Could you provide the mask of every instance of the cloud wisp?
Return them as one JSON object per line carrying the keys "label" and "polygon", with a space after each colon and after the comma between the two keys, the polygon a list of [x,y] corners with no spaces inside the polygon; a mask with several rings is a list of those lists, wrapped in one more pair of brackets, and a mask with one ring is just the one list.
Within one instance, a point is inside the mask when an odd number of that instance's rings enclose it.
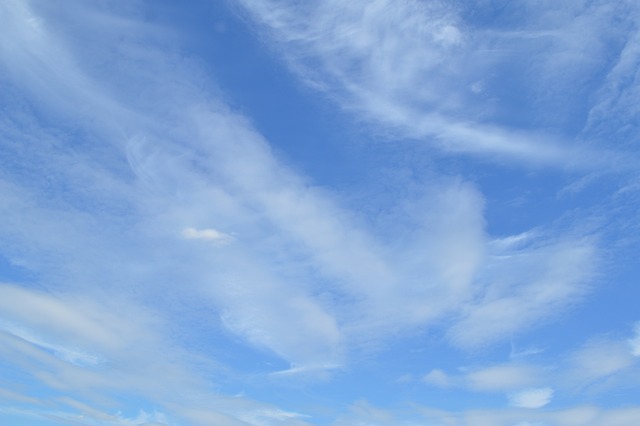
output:
{"label": "cloud wisp", "polygon": [[[533,2],[525,2],[529,17],[518,22],[522,30],[492,28],[490,21],[481,26],[465,20],[465,16],[481,13],[486,4],[467,6],[460,2],[406,0],[344,3],[330,0],[309,4],[263,0],[241,0],[241,4],[265,36],[266,43],[288,63],[295,74],[308,84],[333,98],[345,109],[397,138],[425,140],[446,152],[475,154],[488,157],[583,168],[622,164],[614,154],[584,146],[575,145],[572,136],[563,135],[566,127],[575,127],[575,120],[586,121],[583,113],[567,101],[567,91],[550,92],[548,87],[572,89],[569,98],[577,103],[584,101],[588,75],[608,67],[606,49],[619,47],[606,45],[607,24],[628,13],[628,1],[612,7],[604,2],[582,7],[563,1],[546,10],[538,9]],[[524,125],[528,116],[538,129]]]}
{"label": "cloud wisp", "polygon": [[[116,200],[138,225],[133,236],[116,239],[93,233],[94,237],[74,235],[72,230],[59,229],[59,243],[33,241],[34,234],[23,234],[25,244],[53,249],[77,257],[63,241],[83,240],[104,251],[115,243],[123,255],[110,254],[133,270],[157,254],[147,250],[144,238],[132,244],[126,239],[142,237],[165,245],[169,258],[181,258],[193,249],[193,268],[169,262],[165,267],[178,268],[171,274],[186,274],[221,312],[222,323],[254,344],[270,349],[296,366],[341,364],[345,343],[381,337],[398,329],[424,325],[450,313],[463,312],[458,325],[452,328],[452,340],[465,346],[487,343],[514,330],[501,330],[502,324],[511,323],[516,327],[528,326],[552,300],[562,304],[581,292],[579,285],[589,273],[575,265],[593,263],[591,244],[585,241],[566,249],[560,246],[547,254],[519,253],[524,266],[549,271],[530,287],[561,283],[530,302],[532,308],[504,322],[499,304],[530,300],[525,288],[512,296],[508,282],[513,272],[487,265],[482,197],[472,185],[456,183],[436,186],[420,200],[410,200],[396,219],[407,224],[396,242],[381,240],[332,199],[280,164],[264,139],[243,119],[222,104],[195,97],[189,88],[162,86],[182,108],[190,104],[185,115],[147,107],[157,95],[149,81],[148,100],[140,101],[144,106],[118,105],[119,90],[107,85],[91,97],[101,105],[90,114],[116,116],[137,107],[114,129],[108,121],[98,128],[115,153],[124,151],[135,180],[118,178],[105,168],[67,172],[58,179],[80,181],[87,172],[102,195]],[[146,40],[142,35],[139,41],[120,47],[124,51],[114,57],[115,69],[129,79],[128,53]],[[169,242],[178,232],[182,238],[219,242],[217,253]],[[66,83],[90,80],[71,59],[59,63]],[[95,199],[85,194],[87,204],[55,214],[77,223]],[[147,66],[162,70],[168,53],[150,48]],[[46,64],[52,51],[61,50],[63,58],[72,58],[61,41],[54,49],[39,49],[32,55]],[[31,220],[45,231],[57,227],[55,217],[49,213]],[[70,155],[50,151],[53,168],[73,160]],[[102,212],[107,232],[122,232],[107,213]],[[13,194],[30,193],[36,198],[41,188],[10,188]],[[16,22],[33,22],[26,11],[17,6]],[[187,65],[179,78],[168,74],[166,80],[188,80],[191,70]],[[95,161],[100,149],[84,150],[85,161]],[[122,167],[122,157],[113,154],[112,170]],[[123,131],[136,136],[114,141],[112,136]],[[477,278],[487,268],[486,284],[478,286]],[[467,323],[483,328],[483,334],[468,331]],[[108,41],[122,30],[117,27],[104,35]],[[57,110],[74,115],[75,109],[58,105]],[[208,279],[196,277],[199,268],[206,268]],[[117,272],[106,272],[116,282],[124,282]],[[567,262],[548,263],[566,253]],[[146,254],[129,255],[128,245]],[[496,280],[503,282],[500,292],[492,289]],[[57,39],[41,36],[39,43]],[[140,280],[156,279],[142,274]],[[323,297],[313,297],[322,288]],[[41,79],[49,71],[43,67]],[[297,318],[294,328],[290,318]]]}

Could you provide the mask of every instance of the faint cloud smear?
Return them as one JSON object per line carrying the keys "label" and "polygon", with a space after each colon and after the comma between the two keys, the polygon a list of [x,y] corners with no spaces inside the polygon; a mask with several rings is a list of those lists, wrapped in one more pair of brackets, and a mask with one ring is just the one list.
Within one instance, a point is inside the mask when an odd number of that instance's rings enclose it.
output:
{"label": "faint cloud smear", "polygon": [[634,330],[635,336],[630,339],[629,340],[629,344],[630,343],[633,356],[638,357],[640,357],[640,322],[639,322],[635,324]]}
{"label": "faint cloud smear", "polygon": [[[567,242],[551,242],[545,246],[530,245],[522,248],[497,249],[479,278],[480,292],[476,300],[472,301],[458,322],[450,329],[449,334],[453,342],[461,346],[470,347],[486,345],[542,319],[548,319],[557,312],[554,306],[564,306],[578,301],[589,291],[590,283],[595,276],[599,259],[599,253],[593,241],[586,239]],[[517,244],[515,240],[507,244],[503,243],[498,245],[511,246]]]}
{"label": "faint cloud smear", "polygon": [[455,387],[477,392],[493,392],[512,391],[533,386],[539,385],[544,374],[540,367],[522,364],[501,364],[491,366],[471,369],[465,368],[460,368],[461,374],[449,374],[439,369],[434,369],[427,374],[422,378],[423,382],[436,387],[445,388]]}
{"label": "faint cloud smear", "polygon": [[574,366],[572,376],[578,383],[582,382],[584,383],[598,380],[618,374],[632,366],[635,361],[624,341],[618,340],[603,339],[591,341],[579,350],[574,353],[571,359]]}
{"label": "faint cloud smear", "polygon": [[538,380],[539,375],[536,369],[528,366],[508,365],[497,365],[472,372],[465,378],[469,386],[473,389],[484,391],[494,391],[514,389],[520,387],[530,385]]}
{"label": "faint cloud smear", "polygon": [[0,321],[0,332],[5,332],[12,336],[34,345],[46,351],[51,353],[58,358],[64,361],[81,366],[92,366],[106,361],[102,357],[72,348],[48,342],[26,329],[4,321]]}
{"label": "faint cloud smear", "polygon": [[[508,409],[455,411],[446,411],[431,407],[415,407],[419,415],[405,422],[395,412],[384,410],[364,402],[353,408],[351,414],[338,421],[331,426],[373,425],[380,426],[404,426],[431,425],[456,426],[460,425],[477,426],[575,426],[579,425],[600,426],[630,426],[640,424],[640,409],[632,408],[605,409],[589,406],[579,406],[557,410],[535,410],[524,407],[513,407]],[[540,396],[545,396],[547,389],[532,389],[532,391],[540,391]],[[539,402],[545,402],[542,397]]]}
{"label": "faint cloud smear", "polygon": [[526,389],[517,393],[510,395],[509,400],[511,406],[521,408],[541,408],[550,403],[554,393],[553,389],[547,387],[543,388],[536,388]]}
{"label": "faint cloud smear", "polygon": [[449,387],[451,384],[451,378],[443,371],[439,369],[434,369],[423,377],[423,381],[429,384],[440,387]]}

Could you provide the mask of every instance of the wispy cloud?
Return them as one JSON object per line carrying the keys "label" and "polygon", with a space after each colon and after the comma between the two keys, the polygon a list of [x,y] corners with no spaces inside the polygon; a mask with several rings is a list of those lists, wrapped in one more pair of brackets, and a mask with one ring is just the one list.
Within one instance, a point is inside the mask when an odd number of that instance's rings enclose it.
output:
{"label": "wispy cloud", "polygon": [[548,319],[548,315],[553,315],[554,309],[549,307],[555,304],[568,305],[575,303],[587,293],[589,281],[594,275],[598,257],[593,241],[578,240],[569,242],[550,242],[547,246],[497,250],[478,281],[484,285],[475,300],[469,302],[459,321],[450,331],[451,339],[463,345],[467,344],[482,345],[496,338],[510,335],[521,327],[525,327],[533,321]]}
{"label": "wispy cloud", "polygon": [[43,340],[29,331],[19,327],[14,326],[13,324],[8,323],[0,326],[0,330],[4,331],[13,336],[26,341],[46,350],[63,360],[78,365],[94,365],[104,361],[97,356],[72,348],[62,346],[58,344],[53,344]]}
{"label": "wispy cloud", "polygon": [[624,376],[632,371],[638,365],[633,353],[633,348],[630,349],[624,340],[607,337],[592,339],[569,356],[570,367],[566,369],[567,381],[573,388],[598,387],[605,389],[610,388],[614,383],[624,381]]}
{"label": "wispy cloud", "polygon": [[511,390],[528,386],[539,381],[540,376],[536,369],[529,366],[509,365],[499,365],[473,371],[467,374],[465,378],[471,388],[484,391],[507,390]]}
{"label": "wispy cloud", "polygon": [[[167,419],[167,416],[162,413],[157,412],[149,413],[142,410],[136,417],[126,417],[119,414],[108,414],[97,410],[84,404],[69,398],[60,398],[58,402],[63,406],[58,410],[47,408],[37,411],[26,411],[16,408],[10,408],[6,407],[0,408],[0,413],[14,415],[20,418],[32,418],[38,421],[53,422],[48,424],[84,425],[91,426],[105,426],[109,425],[126,426],[170,426],[175,424]],[[76,408],[77,412],[69,411]],[[77,414],[78,411],[83,414]]]}
{"label": "wispy cloud", "polygon": [[[605,45],[599,39],[608,19],[616,20],[617,10],[598,3],[591,7],[574,7],[561,2],[545,12],[538,10],[532,2],[525,2],[529,18],[520,24],[526,29],[519,31],[475,26],[465,21],[466,6],[442,1],[421,2],[410,0],[343,3],[329,0],[309,5],[292,2],[275,2],[268,0],[242,0],[242,4],[267,37],[267,43],[282,56],[300,78],[336,99],[340,105],[377,127],[385,128],[398,137],[420,139],[445,151],[503,157],[546,164],[601,165],[611,160],[584,147],[573,147],[572,140],[545,135],[543,129],[556,126],[559,119],[567,121],[575,118],[554,116],[535,105],[556,105],[563,102],[562,114],[580,114],[573,107],[555,95],[566,91],[550,92],[546,87],[568,87],[575,82],[588,78],[588,73],[606,66]],[[520,116],[534,115],[541,125],[539,131],[519,128]],[[573,98],[582,99],[584,89],[579,86]],[[585,37],[593,43],[587,51]],[[505,85],[512,93],[504,93]]]}
{"label": "wispy cloud", "polygon": [[[461,424],[473,426],[545,425],[549,424],[561,426],[568,426],[578,424],[587,424],[597,426],[605,426],[613,424],[626,425],[631,425],[640,420],[640,410],[636,408],[627,408],[607,409],[585,405],[563,410],[535,410],[519,408],[500,410],[473,410],[457,412],[449,411],[423,406],[416,406],[415,411],[408,415],[400,410],[387,410],[373,406],[365,401],[361,401],[353,404],[351,414],[345,416],[346,421],[337,421],[334,426],[370,422],[382,426],[419,424],[423,422],[446,425],[457,425]],[[367,411],[361,409],[366,403]]]}
{"label": "wispy cloud", "polygon": [[423,377],[423,381],[430,385],[445,388],[455,387],[469,390],[475,392],[510,392],[543,384],[548,380],[546,369],[539,366],[527,364],[508,363],[484,367],[474,368],[468,367],[460,368],[460,372],[456,374],[448,374],[436,368]]}
{"label": "wispy cloud", "polygon": [[540,408],[547,405],[555,394],[571,395],[576,394],[582,395],[586,393],[605,395],[614,388],[636,387],[639,372],[637,360],[633,354],[633,346],[629,347],[630,339],[614,338],[608,335],[594,337],[578,348],[570,350],[564,354],[549,358],[542,355],[533,359],[516,359],[505,363],[489,365],[459,367],[455,373],[448,373],[440,369],[433,369],[422,378],[425,385],[445,389],[458,389],[476,395],[480,393],[504,393],[512,407],[527,408]]}
{"label": "wispy cloud", "polygon": [[[146,47],[145,66],[157,70],[146,86],[146,98],[127,106],[118,101],[124,89],[107,84],[97,89],[60,37],[48,37],[46,19],[38,26],[38,45],[56,47],[34,49],[32,57],[44,61],[36,78],[47,78],[51,51],[60,50],[61,83],[52,82],[49,91],[87,80],[85,90],[66,94],[76,103],[55,106],[57,113],[87,117],[86,128],[98,130],[100,143],[90,147],[80,143],[74,152],[57,151],[44,145],[36,155],[47,155],[57,183],[80,187],[79,181],[91,181],[92,191],[80,193],[82,202],[65,206],[60,194],[47,193],[39,180],[5,186],[5,197],[22,206],[25,213],[8,212],[4,228],[17,248],[36,247],[52,259],[49,264],[29,264],[53,272],[60,286],[82,288],[81,275],[126,292],[129,273],[137,274],[141,289],[172,288],[168,276],[181,276],[193,285],[181,287],[207,299],[228,329],[260,347],[269,349],[298,367],[341,364],[346,347],[389,335],[399,329],[423,326],[453,313],[457,320],[450,333],[452,340],[464,346],[481,345],[526,326],[580,296],[595,256],[593,244],[587,240],[563,244],[549,242],[545,248],[527,248],[505,255],[504,251],[490,256],[482,213],[485,201],[475,186],[458,182],[433,184],[423,197],[406,201],[406,207],[393,215],[398,233],[383,238],[325,192],[319,190],[279,162],[265,141],[244,118],[230,111],[224,104],[195,95],[190,88],[166,83],[191,79],[194,73],[188,66],[168,65],[171,49],[159,49],[147,39],[149,35],[132,21],[105,31],[101,42],[108,42],[125,29],[138,37],[129,45],[120,43],[110,78],[131,78],[130,51]],[[445,11],[441,23],[430,23],[429,36],[444,49],[461,44],[463,39]],[[176,244],[174,229],[182,229],[182,237],[229,243],[231,236],[217,229],[242,229],[242,238],[214,253],[202,247]],[[23,5],[11,6],[12,25],[29,25],[37,16]],[[26,131],[8,126],[4,130],[58,144],[57,138],[36,126]],[[111,21],[81,8],[74,19],[90,18],[97,24]],[[159,100],[169,92],[182,112],[171,111]],[[373,21],[383,19],[385,3],[371,9]],[[154,272],[145,268],[159,256],[168,260]],[[76,108],[88,94],[101,106]],[[27,30],[18,31],[27,46],[33,43]],[[36,232],[15,226],[26,218]],[[419,6],[416,11],[415,32],[424,16]],[[520,282],[522,269],[538,272]],[[48,92],[32,92],[37,100],[48,99]],[[24,85],[32,85],[17,74],[10,78]],[[126,112],[118,124],[100,117],[118,117]],[[105,266],[111,262],[121,265],[117,272]],[[191,225],[212,222],[216,229]],[[106,198],[112,201],[108,210],[99,200]],[[177,260],[189,258],[191,265],[180,264]],[[397,13],[408,13],[404,4]],[[135,223],[133,230],[126,230],[128,223]],[[515,312],[509,306],[525,306]],[[79,151],[83,164],[76,164]],[[26,262],[35,262],[27,253]]]}
{"label": "wispy cloud", "polygon": [[[126,6],[89,5],[77,0],[61,10],[41,2],[6,1],[0,7],[0,25],[13,35],[0,41],[0,79],[17,102],[7,103],[0,126],[3,166],[0,175],[2,257],[34,275],[0,286],[0,358],[25,380],[24,399],[6,390],[0,396],[17,404],[45,405],[32,411],[39,417],[86,424],[307,425],[307,414],[242,397],[228,397],[226,377],[235,377],[234,388],[256,378],[314,376],[317,372],[349,370],[353,355],[407,332],[442,331],[453,344],[466,349],[485,346],[537,325],[583,298],[596,274],[600,253],[596,239],[570,230],[560,236],[547,234],[543,228],[497,239],[488,235],[485,217],[486,200],[479,187],[456,177],[422,182],[422,189],[376,217],[364,218],[335,194],[287,166],[247,118],[228,107],[201,69],[183,57],[169,32],[148,23]],[[480,45],[455,11],[442,2],[326,2],[308,6],[248,0],[243,2],[276,35],[297,73],[348,108],[404,137],[434,140],[446,152],[477,152],[519,157],[544,163],[565,161],[572,149],[559,142],[505,126],[485,117],[483,103],[472,99],[493,89],[466,61],[485,69],[494,62],[474,53]],[[543,406],[551,397],[535,366],[510,364],[471,369],[457,375],[434,369],[424,380],[442,387],[513,393],[519,407]],[[596,378],[624,371],[627,357],[606,357],[591,349],[573,358]],[[364,403],[355,406],[355,416],[383,424],[397,418]],[[163,414],[120,415],[117,409],[126,403],[161,407]],[[260,360],[247,368],[225,354],[237,345]],[[446,412],[440,419],[459,419],[462,414]],[[353,424],[349,414],[336,424]],[[46,389],[49,396],[40,398],[37,389]],[[629,340],[637,356],[636,337]]]}

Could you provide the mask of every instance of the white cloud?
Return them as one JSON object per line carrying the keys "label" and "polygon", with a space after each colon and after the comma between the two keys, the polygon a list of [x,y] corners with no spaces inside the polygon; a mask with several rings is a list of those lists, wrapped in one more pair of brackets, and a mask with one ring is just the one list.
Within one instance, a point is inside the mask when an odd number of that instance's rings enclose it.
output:
{"label": "white cloud", "polygon": [[[68,398],[60,398],[58,402],[63,402],[67,410],[70,407],[78,409],[82,414],[73,413],[63,409],[57,410],[53,410],[49,408],[29,411],[23,410],[9,410],[0,408],[0,413],[7,412],[10,414],[17,414],[21,417],[26,417],[38,420],[53,421],[63,424],[81,424],[87,426],[168,426],[176,424],[169,421],[166,415],[158,412],[150,413],[142,411],[135,417],[130,418],[117,414],[108,414],[99,411],[91,407]],[[49,400],[47,405],[52,405]]]}
{"label": "white cloud", "polygon": [[94,365],[106,361],[100,357],[72,348],[66,347],[48,342],[30,332],[30,331],[10,323],[6,323],[4,324],[0,324],[0,330],[1,330],[51,352],[56,356],[65,361],[78,365]]}
{"label": "white cloud", "polygon": [[[216,360],[203,360],[197,348],[205,344],[224,345],[222,326],[255,347],[272,352],[291,364],[290,373],[335,368],[348,361],[349,351],[403,331],[435,326],[452,314],[457,322],[450,332],[451,339],[463,346],[481,345],[525,328],[583,295],[596,255],[592,241],[557,243],[536,235],[488,245],[483,214],[484,200],[478,189],[460,181],[432,182],[423,196],[410,199],[392,214],[384,233],[282,163],[248,121],[202,91],[198,74],[134,20],[121,20],[111,12],[92,10],[79,1],[59,12],[73,25],[48,25],[46,6],[41,19],[25,2],[12,1],[1,4],[0,22],[16,36],[0,42],[4,78],[57,119],[94,137],[65,151],[66,141],[37,122],[20,109],[6,111],[13,117],[0,129],[23,147],[14,163],[26,169],[5,171],[15,182],[0,182],[2,199],[0,231],[7,257],[43,277],[45,292],[15,285],[0,285],[0,314],[19,328],[1,335],[0,356],[53,391],[75,395],[76,409],[93,406],[81,396],[99,397],[115,390],[151,400],[196,425],[304,424],[303,416],[242,398],[240,408],[210,389]],[[397,8],[382,0],[368,5],[331,2],[320,5],[319,58],[345,62],[328,64],[332,77],[352,92],[353,108],[371,108],[367,113],[416,136],[435,135],[451,150],[504,152],[547,159],[558,157],[558,148],[540,146],[535,138],[456,119],[456,101],[442,102],[453,85],[435,81],[423,90],[413,82],[436,75],[452,49],[460,49],[469,41],[465,31],[449,13],[435,4],[430,16],[415,2],[401,2]],[[526,367],[492,367],[467,373],[465,385],[479,390],[502,391],[537,385]],[[442,104],[443,111],[425,115],[394,100],[415,91],[429,108]],[[353,81],[342,79],[343,67],[368,52],[356,63],[371,85],[350,87]],[[91,55],[82,54],[82,46],[67,44],[69,32],[91,26]],[[287,9],[265,3],[260,12],[273,17],[277,25],[299,24],[299,17],[286,21]],[[182,230],[182,238],[229,244],[222,250],[202,250],[202,245],[176,240],[175,230]],[[435,369],[424,379],[441,385],[458,379]],[[208,223],[225,230],[242,230],[239,239],[216,229],[183,226]],[[385,422],[384,415],[363,405],[359,409],[369,417]],[[320,28],[336,17],[338,26],[325,35]],[[287,37],[306,39],[306,25],[296,34],[285,28]],[[106,71],[95,65],[107,54],[110,65]],[[174,389],[189,389],[188,395],[175,395]],[[423,49],[423,35],[433,42]],[[361,5],[366,10],[361,22],[358,17]],[[90,363],[93,356],[109,362]],[[142,87],[144,96],[130,96]],[[196,350],[183,343],[197,341]],[[51,187],[71,188],[56,193]],[[396,86],[380,89],[391,80]]]}
{"label": "white cloud", "polygon": [[543,382],[548,379],[548,375],[544,368],[539,366],[523,364],[509,363],[483,367],[469,368],[470,367],[459,368],[460,372],[456,374],[449,374],[439,369],[434,369],[423,377],[423,381],[430,385],[445,388],[449,387],[467,390],[475,392],[497,392],[514,391],[520,389],[539,385]]}
{"label": "white cloud", "polygon": [[535,388],[527,389],[514,393],[509,396],[509,401],[511,406],[521,408],[540,408],[546,406],[551,401],[554,391],[548,387],[543,388]]}
{"label": "white cloud", "polygon": [[183,230],[181,234],[183,238],[188,239],[196,239],[214,242],[220,244],[227,244],[233,241],[233,236],[219,231],[214,229],[199,229],[188,227]]}
{"label": "white cloud", "polygon": [[540,379],[539,372],[534,368],[529,366],[513,365],[505,364],[481,369],[470,372],[466,375],[465,380],[472,389],[483,391],[493,391],[512,390],[537,383]]}
{"label": "white cloud", "polygon": [[260,292],[253,290],[249,293],[242,292],[238,296],[224,295],[227,308],[222,317],[223,323],[228,329],[245,338],[254,345],[271,350],[294,365],[307,368],[325,365],[336,365],[342,362],[341,333],[335,318],[321,308],[317,302],[308,297],[290,295],[282,296],[285,292],[278,283],[262,280],[263,287]]}
{"label": "white cloud", "polygon": [[[11,285],[0,284],[0,315],[15,323],[28,325],[32,328],[46,331],[46,335],[51,335],[72,342],[89,343],[101,351],[109,351],[120,347],[137,338],[137,331],[131,322],[131,318],[120,318],[117,314],[108,312],[108,302],[98,304],[89,298],[72,297],[69,301],[64,301],[52,296]],[[17,332],[18,337],[43,345],[21,332]],[[119,310],[124,310],[121,305]]]}
{"label": "white cloud", "polygon": [[[122,426],[174,424],[167,415],[158,413],[150,414],[142,412],[136,418],[128,418],[113,412],[114,398],[148,400],[169,410],[176,421],[189,419],[195,424],[205,425],[214,418],[220,420],[215,424],[244,425],[303,425],[299,415],[244,398],[227,399],[210,390],[208,381],[202,376],[210,370],[209,362],[184,352],[175,346],[175,341],[165,334],[169,328],[145,320],[145,313],[131,313],[121,298],[118,311],[110,312],[106,306],[92,306],[91,316],[103,318],[105,328],[117,327],[118,317],[123,317],[128,326],[122,333],[122,345],[111,346],[84,335],[62,335],[56,332],[66,315],[49,317],[54,324],[31,323],[40,335],[48,335],[50,340],[57,338],[58,342],[44,344],[23,333],[0,333],[0,359],[16,371],[24,371],[33,376],[35,383],[30,380],[21,383],[20,387],[25,395],[19,398],[11,392],[0,392],[0,396],[14,401],[31,404],[31,410],[24,415],[72,422],[82,418],[83,424],[100,426],[114,423]],[[18,319],[24,323],[42,306],[44,300],[59,307],[58,312],[67,312],[66,317],[86,323],[91,321],[77,297],[53,296],[19,288],[23,294],[19,300],[23,316]],[[62,351],[69,340],[93,349],[101,348],[109,355],[107,362],[97,365],[90,363],[65,362],[51,348]],[[47,390],[47,396],[37,399],[28,397],[29,393],[40,394],[43,388]],[[16,316],[3,306],[0,315]],[[2,295],[8,295],[5,287]],[[179,395],[174,389],[182,389]]]}
{"label": "white cloud", "polygon": [[532,356],[540,354],[546,351],[542,348],[534,347],[528,347],[522,350],[516,350],[512,340],[510,355],[509,353],[509,358],[513,360]]}
{"label": "white cloud", "polygon": [[[463,20],[464,6],[456,8],[443,1],[353,1],[346,3],[334,0],[327,0],[309,5],[297,2],[277,2],[270,0],[241,0],[241,4],[268,37],[274,50],[279,53],[302,80],[334,97],[341,106],[374,125],[390,129],[400,137],[421,139],[445,151],[497,156],[547,164],[578,165],[607,163],[602,153],[596,155],[584,147],[578,150],[572,149],[569,141],[561,141],[537,132],[515,131],[491,123],[514,113],[535,114],[557,122],[559,114],[576,108],[569,105],[553,114],[537,106],[536,102],[552,107],[566,100],[550,98],[548,86],[567,87],[606,62],[603,46],[598,41],[607,21],[598,18],[601,14],[612,20],[612,15],[597,8],[567,12],[571,7],[564,4],[541,8],[530,2],[526,4],[530,18],[521,24],[529,30],[519,32],[490,28],[477,28]],[[501,91],[501,86],[519,87],[527,81],[526,89],[535,101],[523,98],[511,101]],[[506,67],[512,74],[500,70],[505,63],[526,62],[531,56],[535,57],[536,71],[518,67]],[[585,48],[584,36],[598,45],[600,54],[594,59],[594,50]],[[554,14],[553,23],[543,17]],[[556,93],[560,97],[567,92],[560,90]],[[558,73],[559,67],[567,72]]]}
{"label": "white cloud", "polygon": [[[136,29],[132,43],[115,43],[121,26],[96,33],[95,49],[117,45],[112,67],[99,90],[93,90],[91,75],[75,61],[65,37],[48,37],[49,28],[43,23],[38,43],[61,50],[62,83],[51,83],[49,90],[87,80],[86,92],[65,94],[78,102],[56,108],[70,115],[83,114],[94,117],[86,126],[97,129],[102,146],[81,151],[85,168],[74,166],[76,155],[53,149],[32,153],[58,172],[57,179],[82,189],[89,180],[92,190],[82,194],[82,203],[69,206],[34,183],[7,187],[5,195],[18,199],[26,213],[7,213],[3,228],[18,248],[35,247],[50,263],[30,265],[56,276],[55,285],[81,288],[87,278],[96,285],[131,293],[130,280],[137,281],[136,291],[146,291],[153,296],[162,288],[174,290],[176,281],[181,282],[182,297],[197,299],[222,316],[228,328],[256,346],[269,349],[298,367],[340,364],[346,349],[391,335],[398,330],[428,325],[453,312],[459,312],[459,323],[450,333],[455,342],[469,346],[483,344],[527,326],[580,295],[589,271],[580,265],[593,262],[592,247],[585,242],[547,254],[526,248],[517,253],[527,270],[547,271],[546,279],[525,284],[515,279],[520,269],[486,264],[487,240],[483,215],[484,201],[477,188],[463,182],[433,182],[423,196],[406,201],[404,210],[391,213],[393,225],[383,233],[360,219],[356,213],[345,208],[328,192],[319,190],[279,162],[268,145],[247,120],[220,103],[193,93],[192,87],[168,82],[197,81],[196,73],[146,39],[150,36],[132,20],[125,25]],[[434,5],[443,22],[431,22],[424,30],[437,46],[465,44],[465,38],[452,17]],[[214,254],[173,242],[171,229],[183,229],[182,237],[224,243],[232,236],[217,229],[242,229],[242,239]],[[125,88],[110,82],[142,78],[139,68],[155,70],[144,85],[148,92],[125,106],[118,102]],[[377,24],[385,21],[388,4],[381,1],[370,8],[361,43],[369,47],[378,41]],[[110,14],[81,8],[63,19],[98,25],[111,24]],[[424,18],[421,7],[410,13],[405,3],[397,9],[398,17],[414,16],[411,29],[418,32]],[[16,6],[15,26],[34,14],[26,8]],[[33,138],[57,143],[55,137],[36,127]],[[143,61],[132,74],[131,56],[144,49]],[[48,64],[50,49],[38,48],[32,54]],[[88,93],[101,107],[79,109]],[[466,126],[446,130],[467,137],[471,127]],[[37,78],[46,80],[51,70],[39,66]],[[216,229],[183,226],[187,224],[216,223]],[[163,99],[170,94],[179,112],[172,111]],[[358,13],[355,7],[345,18],[345,29]],[[106,197],[117,213],[98,206]],[[26,214],[32,229],[19,230]],[[99,117],[124,117],[116,125]],[[265,13],[284,13],[282,8],[266,9]],[[534,294],[533,287],[547,289]],[[105,163],[104,151],[112,154]],[[38,101],[46,94],[34,93]],[[487,277],[478,285],[479,275]]]}
{"label": "white cloud", "polygon": [[288,421],[308,417],[308,416],[297,413],[271,408],[264,409],[256,410],[249,412],[242,413],[239,417],[248,423],[260,426],[267,426],[272,425],[274,421]]}
{"label": "white cloud", "polygon": [[[640,87],[640,82],[636,71],[640,60],[640,32],[635,24],[638,20],[640,13],[637,2],[629,1],[621,1],[613,8],[606,2],[597,2],[591,10],[592,22],[601,27],[607,24],[603,17],[614,15],[623,21],[616,27],[606,27],[610,34],[621,34],[620,40],[611,42],[608,46],[608,54],[613,56],[609,65],[605,70],[605,77],[598,91],[593,97],[594,101],[588,113],[584,131],[600,136],[611,132],[616,141],[623,135],[627,135],[635,130],[634,122],[640,113],[639,109],[633,99],[637,98]],[[601,41],[598,47],[602,49]]]}
{"label": "white cloud", "polygon": [[439,369],[434,369],[423,377],[423,382],[433,386],[458,389],[473,392],[506,392],[511,406],[522,408],[539,408],[546,405],[557,391],[566,394],[582,393],[587,390],[593,394],[605,394],[616,388],[635,388],[640,383],[636,359],[629,347],[629,340],[615,339],[608,336],[600,336],[591,339],[584,345],[577,349],[568,351],[565,355],[557,355],[551,360],[544,361],[545,357],[539,357],[537,363],[512,362],[494,365],[477,367],[460,367],[457,374],[449,374]]}
{"label": "white cloud", "polygon": [[516,331],[539,321],[548,319],[558,312],[555,307],[577,303],[589,290],[589,283],[597,269],[598,255],[593,242],[588,240],[579,241],[551,243],[541,247],[529,246],[523,249],[519,249],[495,252],[479,279],[483,285],[475,300],[469,303],[458,323],[454,325],[450,331],[450,336],[453,341],[463,346],[483,346],[497,339],[511,335]]}
{"label": "white cloud", "polygon": [[30,404],[34,406],[38,406],[44,404],[40,399],[29,396],[23,393],[19,393],[12,390],[0,388],[0,399],[13,402]]}
{"label": "white cloud", "polygon": [[0,304],[0,316],[7,318],[15,325],[0,335],[4,343],[3,356],[5,361],[28,370],[47,385],[55,389],[74,389],[81,392],[91,389],[109,389],[125,387],[134,392],[155,392],[155,374],[163,370],[163,379],[197,388],[199,380],[191,377],[186,365],[175,366],[176,359],[183,359],[184,354],[177,350],[164,354],[162,348],[169,344],[162,321],[140,306],[133,305],[121,296],[113,296],[99,304],[77,295],[54,295],[3,284],[0,288],[0,299],[7,302]]}

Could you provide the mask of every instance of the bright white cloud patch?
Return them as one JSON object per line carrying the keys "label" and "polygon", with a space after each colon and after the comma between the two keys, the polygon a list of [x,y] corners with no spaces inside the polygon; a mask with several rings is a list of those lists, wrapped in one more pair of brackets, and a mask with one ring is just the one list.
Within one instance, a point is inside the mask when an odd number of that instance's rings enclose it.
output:
{"label": "bright white cloud patch", "polygon": [[521,408],[541,408],[550,403],[554,392],[551,388],[546,387],[544,388],[533,388],[520,391],[510,395],[509,400],[511,406]]}
{"label": "bright white cloud patch", "polygon": [[192,239],[209,241],[220,244],[227,244],[233,241],[233,237],[230,235],[219,231],[214,229],[199,229],[188,227],[183,230],[181,234],[183,238],[188,239]]}

